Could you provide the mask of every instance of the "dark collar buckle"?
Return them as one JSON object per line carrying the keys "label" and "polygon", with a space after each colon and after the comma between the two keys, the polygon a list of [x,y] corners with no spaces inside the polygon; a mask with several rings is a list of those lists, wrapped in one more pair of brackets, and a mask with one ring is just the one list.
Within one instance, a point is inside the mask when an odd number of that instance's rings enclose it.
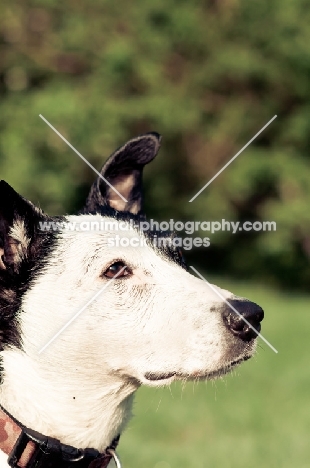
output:
{"label": "dark collar buckle", "polygon": [[22,455],[27,445],[30,441],[31,440],[27,434],[22,430],[22,431],[17,440],[10,454],[7,461],[9,466],[13,468],[19,468],[17,464],[19,462]]}
{"label": "dark collar buckle", "polygon": [[8,458],[8,465],[13,468],[21,468],[18,464],[29,442],[34,442],[36,447],[35,450],[27,464],[27,468],[50,468],[54,467],[61,468],[85,468],[89,467],[90,463],[96,459],[100,454],[96,449],[77,449],[73,447],[61,444],[59,440],[49,437],[43,436],[35,431],[26,428],[23,429],[12,450]]}

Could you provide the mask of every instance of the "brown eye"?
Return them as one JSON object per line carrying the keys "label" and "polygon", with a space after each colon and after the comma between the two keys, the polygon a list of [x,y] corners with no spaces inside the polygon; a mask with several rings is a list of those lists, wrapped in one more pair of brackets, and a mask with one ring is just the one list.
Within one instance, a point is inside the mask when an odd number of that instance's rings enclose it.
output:
{"label": "brown eye", "polygon": [[111,279],[114,278],[122,278],[131,274],[131,272],[129,268],[125,263],[121,261],[118,261],[109,266],[109,268],[104,272],[104,276]]}

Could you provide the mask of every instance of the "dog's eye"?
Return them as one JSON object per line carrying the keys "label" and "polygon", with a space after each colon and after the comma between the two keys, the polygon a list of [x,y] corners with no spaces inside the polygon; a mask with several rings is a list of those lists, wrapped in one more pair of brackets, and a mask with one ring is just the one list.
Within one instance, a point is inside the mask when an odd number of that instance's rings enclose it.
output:
{"label": "dog's eye", "polygon": [[122,278],[131,274],[131,272],[129,268],[125,263],[121,261],[117,261],[108,267],[108,269],[104,272],[104,276],[108,278]]}

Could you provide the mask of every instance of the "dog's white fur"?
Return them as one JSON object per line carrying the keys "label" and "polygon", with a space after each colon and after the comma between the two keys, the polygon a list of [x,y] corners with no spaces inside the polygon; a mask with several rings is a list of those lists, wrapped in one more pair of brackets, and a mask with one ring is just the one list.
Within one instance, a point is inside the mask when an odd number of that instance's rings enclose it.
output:
{"label": "dog's white fur", "polygon": [[[1,354],[5,371],[3,383],[0,387],[0,403],[25,425],[76,447],[92,447],[103,451],[123,429],[130,415],[134,392],[141,384],[162,385],[171,382],[175,377],[150,382],[144,375],[149,372],[164,374],[175,372],[182,378],[205,378],[229,366],[231,362],[253,353],[254,341],[234,347],[234,337],[229,337],[219,311],[222,304],[218,296],[203,281],[196,278],[151,247],[130,247],[114,249],[108,246],[109,237],[115,236],[115,232],[78,232],[62,231],[57,245],[44,269],[23,298],[19,320],[22,339],[22,350],[13,348],[4,350]],[[103,274],[110,264],[120,259],[132,269],[133,275],[127,278],[113,280],[102,293],[42,354],[37,353],[40,348],[109,281]],[[71,222],[107,220],[99,215],[68,216]],[[144,236],[128,225],[128,229],[116,233],[122,237]],[[229,291],[219,290],[225,299],[234,297]],[[5,455],[0,462],[0,468],[8,467]]]}

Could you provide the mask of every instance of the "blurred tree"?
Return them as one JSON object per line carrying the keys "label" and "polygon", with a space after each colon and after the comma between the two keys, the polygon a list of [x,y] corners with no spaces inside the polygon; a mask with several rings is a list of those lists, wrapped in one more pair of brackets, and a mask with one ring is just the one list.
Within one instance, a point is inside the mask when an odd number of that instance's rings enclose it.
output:
{"label": "blurred tree", "polygon": [[[307,0],[186,0],[129,1],[83,0],[76,2],[57,2],[49,0],[10,1],[0,0],[0,175],[23,194],[52,214],[70,211],[79,207],[94,177],[92,171],[37,117],[41,113],[98,169],[106,156],[129,137],[153,129],[164,135],[163,146],[158,161],[146,170],[148,215],[159,218],[190,219],[273,220],[277,221],[277,231],[269,233],[219,233],[211,236],[211,248],[191,252],[193,260],[224,273],[264,279],[287,286],[309,288],[310,280],[310,159],[309,155],[310,133],[310,9]],[[279,118],[192,203],[188,201],[275,113]]]}

